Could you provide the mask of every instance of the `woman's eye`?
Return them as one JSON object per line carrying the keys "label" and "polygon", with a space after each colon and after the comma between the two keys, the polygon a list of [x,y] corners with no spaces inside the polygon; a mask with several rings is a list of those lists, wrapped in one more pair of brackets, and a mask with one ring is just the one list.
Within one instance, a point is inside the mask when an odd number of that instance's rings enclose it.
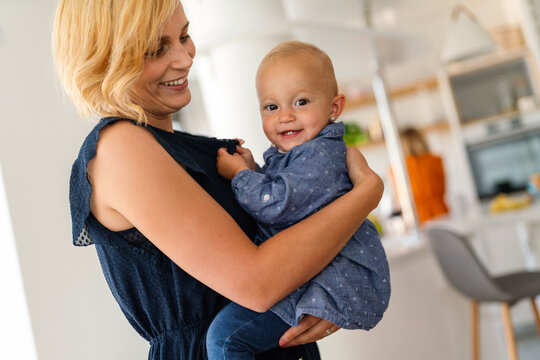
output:
{"label": "woman's eye", "polygon": [[277,110],[278,106],[277,108],[277,105],[273,104],[268,104],[270,105],[267,105],[263,108],[266,110],[272,111]]}
{"label": "woman's eye", "polygon": [[164,47],[160,47],[160,48],[154,51],[145,53],[145,56],[150,57],[158,57],[162,55],[165,50],[165,48]]}
{"label": "woman's eye", "polygon": [[154,56],[158,57],[162,55],[164,53],[165,49],[164,47],[160,47],[159,49],[154,52]]}
{"label": "woman's eye", "polygon": [[308,102],[309,101],[305,99],[301,99],[297,101],[296,101],[295,105],[298,106],[303,106],[307,104]]}
{"label": "woman's eye", "polygon": [[190,35],[188,34],[184,34],[186,35],[182,35],[180,38],[180,42],[183,43],[184,43],[190,39]]}

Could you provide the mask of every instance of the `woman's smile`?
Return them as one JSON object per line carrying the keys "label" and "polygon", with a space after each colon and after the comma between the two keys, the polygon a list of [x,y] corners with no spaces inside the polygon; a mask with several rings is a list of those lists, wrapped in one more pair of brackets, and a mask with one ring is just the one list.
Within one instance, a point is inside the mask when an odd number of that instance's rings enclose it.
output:
{"label": "woman's smile", "polygon": [[188,83],[187,76],[183,78],[177,79],[172,81],[162,82],[158,85],[165,87],[167,89],[177,91],[181,91],[187,88],[188,87]]}

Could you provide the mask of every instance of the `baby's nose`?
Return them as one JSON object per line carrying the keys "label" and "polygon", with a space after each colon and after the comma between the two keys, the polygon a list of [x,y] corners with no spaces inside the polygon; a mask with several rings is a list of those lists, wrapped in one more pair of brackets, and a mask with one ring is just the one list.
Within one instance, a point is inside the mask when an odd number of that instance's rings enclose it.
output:
{"label": "baby's nose", "polygon": [[295,118],[294,115],[293,111],[291,109],[283,108],[282,108],[280,114],[280,118],[278,119],[282,122],[289,122],[294,121]]}

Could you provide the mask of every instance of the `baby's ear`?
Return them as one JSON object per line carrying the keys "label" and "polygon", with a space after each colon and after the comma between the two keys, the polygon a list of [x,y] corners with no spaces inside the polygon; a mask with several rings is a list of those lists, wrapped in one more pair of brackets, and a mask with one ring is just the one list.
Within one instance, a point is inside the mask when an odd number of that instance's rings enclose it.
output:
{"label": "baby's ear", "polygon": [[344,109],[346,101],[345,95],[343,94],[337,94],[332,100],[330,117],[336,119],[338,119]]}

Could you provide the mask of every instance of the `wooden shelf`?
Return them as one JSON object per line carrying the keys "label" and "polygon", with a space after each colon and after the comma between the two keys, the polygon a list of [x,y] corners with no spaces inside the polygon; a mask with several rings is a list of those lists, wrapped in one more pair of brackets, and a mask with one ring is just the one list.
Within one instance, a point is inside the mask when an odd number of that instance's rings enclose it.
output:
{"label": "wooden shelf", "polygon": [[424,126],[419,129],[421,133],[425,135],[426,134],[430,132],[439,131],[448,131],[450,127],[449,122],[445,120],[437,122]]}
{"label": "wooden shelf", "polygon": [[464,128],[476,125],[477,124],[483,124],[487,125],[500,122],[501,121],[513,119],[520,118],[529,114],[534,113],[540,111],[540,106],[536,106],[526,111],[522,111],[516,110],[509,111],[498,114],[485,117],[477,118],[466,119],[466,120],[460,122],[461,126]]}
{"label": "wooden shelf", "polygon": [[446,69],[447,74],[451,77],[456,76],[460,76],[485,70],[505,63],[527,58],[531,56],[530,52],[527,48],[523,47],[524,48],[507,49],[481,56],[465,61],[452,63],[447,66]]}
{"label": "wooden shelf", "polygon": [[504,112],[494,115],[477,118],[472,118],[464,120],[460,118],[461,126],[466,127],[475,124],[482,123],[487,124],[497,122],[501,120],[516,118],[520,117],[522,115],[519,111],[515,110],[516,111],[510,111]]}
{"label": "wooden shelf", "polygon": [[[431,78],[426,80],[408,85],[398,88],[389,91],[389,98],[396,98],[402,96],[410,95],[425,89],[429,90],[437,88],[439,84],[437,78]],[[349,100],[346,103],[345,110],[349,110],[360,107],[370,105],[374,105],[376,102],[375,98],[373,94],[368,95],[360,98]]]}
{"label": "wooden shelf", "polygon": [[[450,127],[449,123],[446,120],[423,126],[418,129],[423,135],[425,135],[431,132],[440,131],[448,131]],[[384,145],[385,141],[384,139],[380,139],[382,140],[371,141],[361,144],[354,146],[359,149],[364,149]]]}

